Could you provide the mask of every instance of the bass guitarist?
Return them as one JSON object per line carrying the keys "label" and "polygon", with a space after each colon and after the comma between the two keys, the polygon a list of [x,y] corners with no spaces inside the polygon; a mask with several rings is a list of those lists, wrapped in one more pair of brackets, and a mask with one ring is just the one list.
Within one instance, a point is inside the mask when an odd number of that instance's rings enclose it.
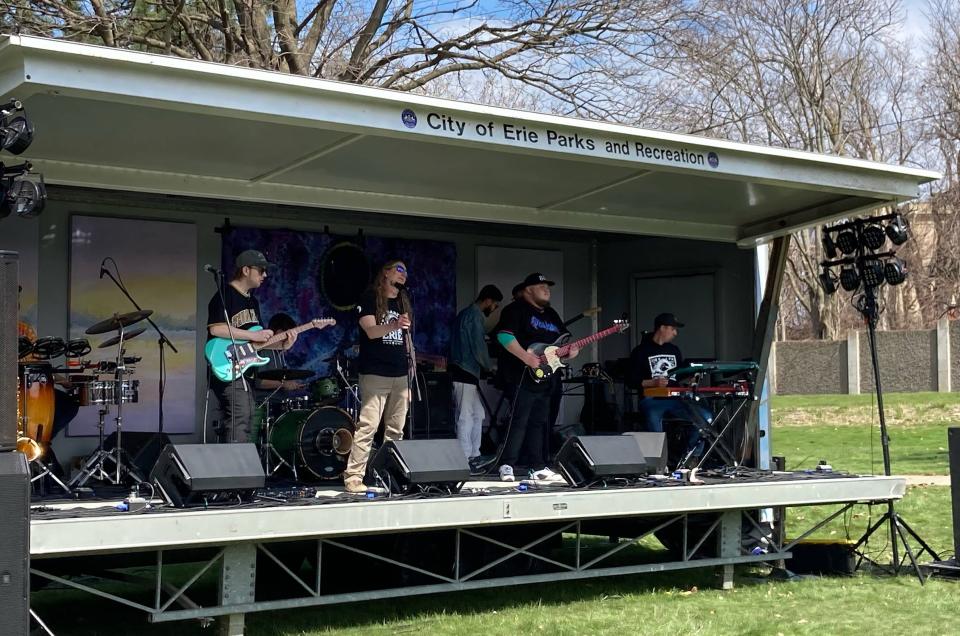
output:
{"label": "bass guitarist", "polygon": [[[236,257],[233,279],[224,287],[222,302],[219,293],[215,294],[208,304],[208,339],[215,338],[231,339],[239,343],[246,342],[263,343],[271,339],[274,333],[271,329],[252,330],[260,325],[261,312],[259,302],[251,292],[261,286],[267,277],[268,269],[272,267],[261,251],[245,250]],[[220,439],[230,443],[246,442],[251,441],[251,430],[255,404],[253,388],[244,374],[229,382],[221,381],[211,373],[210,386],[219,402],[226,434]],[[283,340],[269,348],[290,349],[296,341],[298,335],[291,330]]]}
{"label": "bass guitarist", "polygon": [[[555,283],[539,273],[532,273],[523,280],[519,298],[504,308],[496,332],[498,341],[510,355],[499,356],[507,386],[515,387],[511,421],[500,459],[499,473],[501,481],[514,481],[514,466],[522,459],[537,479],[546,480],[560,478],[546,466],[548,460],[544,440],[554,385],[561,380],[559,374],[553,374],[538,382],[531,372],[541,368],[541,357],[526,350],[531,344],[553,342],[566,332],[562,318],[550,306],[551,288]],[[566,357],[573,359],[580,351],[573,346]]]}

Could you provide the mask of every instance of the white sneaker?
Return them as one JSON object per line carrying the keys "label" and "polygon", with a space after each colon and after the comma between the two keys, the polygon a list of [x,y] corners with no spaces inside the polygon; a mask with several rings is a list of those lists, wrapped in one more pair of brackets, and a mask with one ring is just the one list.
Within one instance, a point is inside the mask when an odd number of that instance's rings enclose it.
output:
{"label": "white sneaker", "polygon": [[545,467],[537,471],[531,471],[531,478],[540,481],[562,481],[564,477],[546,467]]}
{"label": "white sneaker", "polygon": [[513,468],[509,465],[504,464],[499,467],[499,472],[500,480],[506,482],[513,482],[515,479],[514,475]]}

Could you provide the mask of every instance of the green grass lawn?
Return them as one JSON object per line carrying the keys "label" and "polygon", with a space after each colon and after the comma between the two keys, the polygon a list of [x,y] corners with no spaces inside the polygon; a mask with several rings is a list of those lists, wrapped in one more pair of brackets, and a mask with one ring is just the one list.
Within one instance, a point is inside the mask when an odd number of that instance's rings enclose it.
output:
{"label": "green grass lawn", "polygon": [[[247,635],[256,636],[382,635],[553,634],[685,634],[829,635],[839,634],[956,634],[955,620],[960,581],[930,580],[924,587],[911,575],[892,577],[859,573],[855,576],[777,581],[766,579],[766,568],[738,567],[735,590],[718,591],[713,570],[689,571],[513,587],[365,602],[324,608],[291,609],[247,615]],[[871,396],[775,397],[773,449],[788,457],[788,465],[814,466],[817,459],[828,459],[835,467],[859,472],[882,472],[878,435],[873,433],[873,454],[870,449]],[[960,396],[936,394],[893,395],[887,401],[895,473],[946,474],[946,426],[959,422]],[[133,634],[165,636],[212,633],[195,622],[150,625],[139,612],[82,594],[56,591],[35,596],[34,605],[58,635]],[[951,489],[941,486],[911,487],[897,509],[935,550],[952,555]],[[860,506],[816,532],[815,538],[856,539],[886,508]],[[815,506],[789,509],[787,527],[789,536],[797,536],[838,506]],[[866,550],[881,561],[888,560],[887,532],[877,532]],[[658,547],[651,538],[623,553],[650,552]]]}
{"label": "green grass lawn", "polygon": [[[812,468],[821,459],[827,460],[835,469],[864,474],[883,474],[883,466],[877,410],[874,395],[855,396],[837,395],[815,396],[777,396],[772,399],[772,454],[786,456],[788,469]],[[960,394],[918,393],[918,394],[885,394],[885,413],[890,439],[891,465],[893,474],[948,475],[947,432],[948,426],[960,426]]]}

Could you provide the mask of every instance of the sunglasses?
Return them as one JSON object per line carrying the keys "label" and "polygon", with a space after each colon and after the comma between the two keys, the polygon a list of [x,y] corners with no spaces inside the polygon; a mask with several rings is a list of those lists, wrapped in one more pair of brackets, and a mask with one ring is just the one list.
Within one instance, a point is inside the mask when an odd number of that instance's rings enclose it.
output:
{"label": "sunglasses", "polygon": [[407,269],[402,265],[398,264],[394,266],[394,268],[398,273],[405,274],[407,273]]}

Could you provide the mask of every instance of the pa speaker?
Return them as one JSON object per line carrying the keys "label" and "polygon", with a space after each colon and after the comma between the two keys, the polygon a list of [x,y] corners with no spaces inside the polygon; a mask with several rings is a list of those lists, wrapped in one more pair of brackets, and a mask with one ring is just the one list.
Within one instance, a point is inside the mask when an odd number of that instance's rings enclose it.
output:
{"label": "pa speaker", "polygon": [[621,477],[635,477],[645,474],[647,462],[636,440],[631,436],[577,436],[569,438],[560,449],[557,458],[557,464],[560,472],[571,486],[584,487],[605,479]]}
{"label": "pa speaker", "polygon": [[16,449],[17,433],[17,383],[14,379],[18,373],[18,294],[19,258],[16,252],[0,251],[0,372],[5,380],[0,383],[0,452]]}
{"label": "pa speaker", "polygon": [[255,444],[250,443],[236,444],[169,444],[164,448],[150,474],[150,481],[156,484],[167,501],[177,507],[185,507],[193,504],[228,503],[251,499],[255,490],[264,486],[265,476]]}
{"label": "pa speaker", "polygon": [[470,474],[469,465],[457,439],[438,439],[436,440],[407,440],[386,442],[377,452],[371,461],[370,470],[374,477],[393,493],[400,494],[438,490],[444,492],[458,492]]}
{"label": "pa speaker", "polygon": [[0,606],[2,613],[0,620],[0,631],[4,634],[27,634],[29,630],[29,529],[30,472],[25,456],[18,452],[2,452],[0,456],[0,510],[4,511],[0,518],[0,534],[3,538],[3,548],[0,552]]}
{"label": "pa speaker", "polygon": [[960,427],[949,427],[948,432],[949,464],[951,479],[951,490],[955,556],[956,559],[960,559]]}
{"label": "pa speaker", "polygon": [[662,474],[666,472],[668,460],[668,452],[666,434],[662,432],[629,432],[623,434],[633,437],[637,442],[643,455],[646,459],[646,468],[645,472],[649,474]]}

